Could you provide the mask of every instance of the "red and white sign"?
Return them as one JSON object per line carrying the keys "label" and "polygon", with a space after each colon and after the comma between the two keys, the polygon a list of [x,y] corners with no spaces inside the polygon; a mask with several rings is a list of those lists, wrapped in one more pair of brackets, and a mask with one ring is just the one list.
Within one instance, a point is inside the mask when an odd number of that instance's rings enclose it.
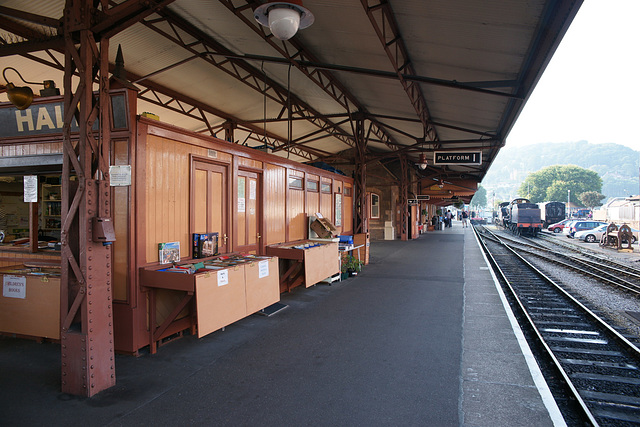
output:
{"label": "red and white sign", "polygon": [[4,275],[3,280],[3,297],[26,299],[26,276],[22,276]]}

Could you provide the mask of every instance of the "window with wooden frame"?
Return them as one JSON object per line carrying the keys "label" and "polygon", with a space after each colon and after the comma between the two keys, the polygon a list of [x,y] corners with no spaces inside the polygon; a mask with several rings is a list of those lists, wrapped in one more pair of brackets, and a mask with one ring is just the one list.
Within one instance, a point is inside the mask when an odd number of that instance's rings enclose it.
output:
{"label": "window with wooden frame", "polygon": [[344,193],[345,197],[351,197],[352,195],[352,187],[348,186],[345,186],[344,189]]}
{"label": "window with wooden frame", "polygon": [[320,191],[319,190],[319,182],[316,180],[307,179],[307,191],[316,192]]}
{"label": "window with wooden frame", "polygon": [[322,182],[321,185],[321,192],[324,193],[331,193],[332,191],[332,187],[330,182]]}
{"label": "window with wooden frame", "polygon": [[300,190],[304,189],[304,182],[303,178],[289,175],[289,188],[292,189],[296,189]]}
{"label": "window with wooden frame", "polygon": [[378,194],[372,193],[370,195],[370,218],[375,219],[379,219],[380,217],[380,197]]}

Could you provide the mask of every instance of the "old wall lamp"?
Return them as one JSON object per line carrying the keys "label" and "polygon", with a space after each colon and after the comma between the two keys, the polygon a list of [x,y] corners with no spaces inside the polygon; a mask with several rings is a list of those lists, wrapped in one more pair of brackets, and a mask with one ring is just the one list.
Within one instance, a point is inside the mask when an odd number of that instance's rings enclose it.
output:
{"label": "old wall lamp", "polygon": [[40,90],[40,96],[51,96],[60,95],[60,91],[56,87],[54,81],[50,80],[46,80],[42,83],[26,81],[16,69],[12,67],[7,67],[3,69],[3,77],[7,83],[6,85],[8,100],[20,110],[24,110],[30,106],[33,100],[34,96],[32,89],[30,87],[26,86],[17,87],[6,78],[6,70],[13,70],[20,78],[24,83],[31,84],[40,84],[44,86],[44,89]]}
{"label": "old wall lamp", "polygon": [[419,157],[419,160],[418,167],[423,170],[426,169],[427,165],[427,160],[426,155],[425,153],[421,153]]}
{"label": "old wall lamp", "polygon": [[294,36],[298,30],[306,28],[313,24],[314,20],[314,16],[309,10],[302,6],[302,0],[291,0],[284,2],[270,2],[263,4],[255,9],[254,14],[255,19],[263,26],[268,26],[275,37],[281,40],[287,40]]}

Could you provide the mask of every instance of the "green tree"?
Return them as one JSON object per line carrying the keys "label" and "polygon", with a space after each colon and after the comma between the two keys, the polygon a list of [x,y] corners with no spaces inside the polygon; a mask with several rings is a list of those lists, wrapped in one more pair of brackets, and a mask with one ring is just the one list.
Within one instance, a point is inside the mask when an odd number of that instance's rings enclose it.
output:
{"label": "green tree", "polygon": [[520,186],[518,193],[520,197],[528,197],[531,201],[535,203],[547,201],[566,201],[570,191],[570,201],[577,204],[580,203],[579,195],[591,191],[599,193],[602,191],[602,180],[598,173],[590,170],[573,165],[555,165],[544,168],[537,172],[529,174]]}
{"label": "green tree", "polygon": [[579,197],[580,201],[587,207],[592,209],[595,207],[603,205],[601,202],[606,196],[595,191],[588,191],[583,193]]}
{"label": "green tree", "polygon": [[471,205],[476,206],[480,208],[484,208],[486,206],[487,202],[486,193],[486,189],[480,185],[474,195],[470,202]]}

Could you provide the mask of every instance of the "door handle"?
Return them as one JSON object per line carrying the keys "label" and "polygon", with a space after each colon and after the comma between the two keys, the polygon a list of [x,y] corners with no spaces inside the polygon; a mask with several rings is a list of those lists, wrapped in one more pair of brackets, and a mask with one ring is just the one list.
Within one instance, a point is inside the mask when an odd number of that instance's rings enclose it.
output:
{"label": "door handle", "polygon": [[261,236],[258,232],[257,237],[258,240],[259,238],[260,240]]}
{"label": "door handle", "polygon": [[224,234],[223,237],[223,241],[226,246],[227,240],[228,238],[226,234]]}

